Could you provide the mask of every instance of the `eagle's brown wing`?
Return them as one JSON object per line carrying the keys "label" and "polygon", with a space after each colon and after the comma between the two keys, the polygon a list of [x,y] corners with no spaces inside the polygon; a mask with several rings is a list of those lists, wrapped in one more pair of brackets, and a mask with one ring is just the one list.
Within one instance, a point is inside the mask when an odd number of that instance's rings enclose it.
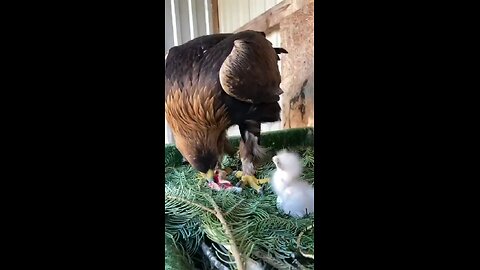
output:
{"label": "eagle's brown wing", "polygon": [[261,103],[269,103],[279,101],[279,95],[283,93],[280,87],[281,78],[277,63],[278,59],[277,53],[286,52],[285,50],[278,48],[274,49],[271,44],[265,37],[263,33],[254,31],[245,31],[234,35],[233,48],[223,63],[220,69],[219,76],[220,82],[223,89],[227,94],[237,99],[242,101],[256,104]]}
{"label": "eagle's brown wing", "polygon": [[[212,35],[202,36],[189,41],[181,45],[170,48],[165,57],[165,98],[169,95],[170,91],[175,91],[180,89],[192,91],[196,89],[192,84],[198,84],[199,76],[208,77],[214,69],[210,64],[206,65],[202,65],[201,61],[205,61],[205,57],[210,54],[209,51],[216,47],[220,42],[229,37],[233,34],[214,34]],[[210,57],[208,62],[215,62],[215,60]],[[210,81],[201,82],[206,86]],[[220,62],[218,61],[217,73],[220,66]]]}

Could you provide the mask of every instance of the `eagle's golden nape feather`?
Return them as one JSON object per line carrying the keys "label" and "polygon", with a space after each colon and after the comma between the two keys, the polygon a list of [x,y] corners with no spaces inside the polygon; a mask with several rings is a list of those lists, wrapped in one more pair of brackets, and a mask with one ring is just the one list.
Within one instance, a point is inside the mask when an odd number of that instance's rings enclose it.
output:
{"label": "eagle's golden nape feather", "polygon": [[165,112],[167,120],[171,126],[173,133],[186,135],[192,132],[202,133],[204,136],[206,132],[212,132],[216,130],[222,131],[229,127],[230,123],[225,105],[220,105],[215,104],[217,97],[213,95],[207,96],[207,92],[200,89],[193,92],[193,94],[188,94],[184,91],[179,90],[171,91],[170,94],[166,97],[165,108]]}
{"label": "eagle's golden nape feather", "polygon": [[166,96],[165,103],[165,116],[174,136],[177,148],[193,167],[199,168],[194,164],[202,164],[201,157],[206,158],[209,160],[222,158],[228,141],[226,138],[226,129],[231,125],[225,105],[221,104],[217,104],[218,97],[210,94],[202,88],[193,90],[189,93],[178,88],[173,90]]}

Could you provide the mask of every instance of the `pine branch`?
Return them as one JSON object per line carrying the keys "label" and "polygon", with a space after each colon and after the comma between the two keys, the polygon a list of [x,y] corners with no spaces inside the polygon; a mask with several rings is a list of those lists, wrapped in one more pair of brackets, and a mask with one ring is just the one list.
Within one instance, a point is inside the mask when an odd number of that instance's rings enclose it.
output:
{"label": "pine branch", "polygon": [[285,269],[286,270],[294,270],[298,269],[296,268],[291,265],[286,265],[272,256],[270,255],[266,252],[259,250],[258,250],[254,252],[253,255],[262,260],[268,264],[272,266],[276,269],[281,270]]}
{"label": "pine branch", "polygon": [[229,240],[231,247],[231,252],[235,259],[236,267],[237,265],[238,270],[244,270],[244,267],[241,259],[241,255],[235,242],[234,237],[223,216],[221,212],[221,211],[216,203],[213,199],[210,199],[211,202],[215,210],[215,215],[220,221],[229,239]]}
{"label": "pine branch", "polygon": [[213,214],[216,214],[215,211],[197,203],[193,202],[190,201],[179,197],[168,195],[165,197],[167,198],[184,202],[185,203],[195,206]]}
{"label": "pine branch", "polygon": [[201,245],[201,247],[205,255],[208,259],[210,262],[210,264],[220,270],[229,270],[229,268],[228,268],[224,265],[217,259],[212,251],[213,250],[209,247],[203,242]]}
{"label": "pine branch", "polygon": [[243,264],[241,259],[241,255],[235,242],[233,234],[228,225],[220,209],[216,203],[212,198],[208,198],[213,206],[215,210],[213,210],[202,205],[188,200],[183,198],[169,195],[167,195],[166,198],[183,202],[187,204],[192,205],[199,208],[211,213],[215,215],[215,216],[221,223],[229,240],[231,247],[232,247],[231,252],[235,259],[235,262],[237,266],[238,270],[244,270]]}
{"label": "pine branch", "polygon": [[297,246],[299,251],[304,257],[314,259],[314,254],[311,254],[303,253],[300,247],[300,240],[303,234],[308,230],[314,227],[314,224],[313,224],[309,226],[304,230],[300,233],[297,239]]}
{"label": "pine branch", "polygon": [[178,269],[193,270],[192,262],[189,256],[185,252],[181,245],[177,245],[174,240],[166,235],[165,242],[165,270],[176,270]]}
{"label": "pine branch", "polygon": [[244,199],[242,199],[238,202],[227,211],[225,212],[225,216],[229,215],[231,212],[233,210],[238,206],[246,200]]}

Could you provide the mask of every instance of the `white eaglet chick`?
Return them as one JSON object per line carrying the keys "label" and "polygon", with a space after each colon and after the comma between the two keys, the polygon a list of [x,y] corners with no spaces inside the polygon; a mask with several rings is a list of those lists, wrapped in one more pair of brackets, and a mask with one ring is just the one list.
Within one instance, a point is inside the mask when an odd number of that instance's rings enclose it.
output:
{"label": "white eaglet chick", "polygon": [[276,166],[276,170],[273,175],[270,182],[273,190],[277,196],[277,207],[293,217],[302,217],[307,213],[314,213],[314,187],[301,179],[303,168],[300,157],[297,153],[289,152],[285,150],[281,150],[272,159]]}

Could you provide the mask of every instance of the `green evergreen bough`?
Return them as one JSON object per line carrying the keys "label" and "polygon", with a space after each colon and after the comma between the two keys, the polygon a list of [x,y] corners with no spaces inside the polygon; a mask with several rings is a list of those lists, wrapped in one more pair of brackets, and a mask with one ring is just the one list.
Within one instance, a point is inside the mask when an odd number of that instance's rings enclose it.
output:
{"label": "green evergreen bough", "polygon": [[165,270],[176,270],[180,269],[189,270],[193,270],[193,263],[188,255],[183,250],[182,246],[177,246],[172,238],[166,237],[165,240],[165,253],[169,255],[165,257]]}
{"label": "green evergreen bough", "polygon": [[[312,226],[314,218],[311,214],[299,220],[279,212],[276,206],[276,196],[271,189],[269,184],[265,184],[264,194],[260,195],[248,186],[240,193],[229,191],[214,191],[206,186],[206,182],[199,177],[197,171],[188,165],[182,165],[182,156],[173,145],[165,145],[165,239],[165,255],[166,269],[194,269],[193,265],[194,261],[205,261],[201,256],[201,244],[208,241],[227,248],[231,252],[214,249],[218,260],[231,269],[246,269],[245,264],[248,258],[262,262],[266,269],[313,269],[314,235]],[[304,166],[304,180],[314,184],[314,165],[313,128],[270,132],[263,134],[261,138],[262,145],[269,148],[269,155],[263,165],[257,169],[257,178],[269,178],[276,168],[270,158],[279,150],[286,148],[302,155]],[[236,170],[242,169],[238,156],[232,158],[226,156],[221,165]],[[239,181],[231,173],[228,180],[235,184]],[[232,138],[232,145],[238,146],[239,138]],[[196,268],[204,268],[196,263]]]}

